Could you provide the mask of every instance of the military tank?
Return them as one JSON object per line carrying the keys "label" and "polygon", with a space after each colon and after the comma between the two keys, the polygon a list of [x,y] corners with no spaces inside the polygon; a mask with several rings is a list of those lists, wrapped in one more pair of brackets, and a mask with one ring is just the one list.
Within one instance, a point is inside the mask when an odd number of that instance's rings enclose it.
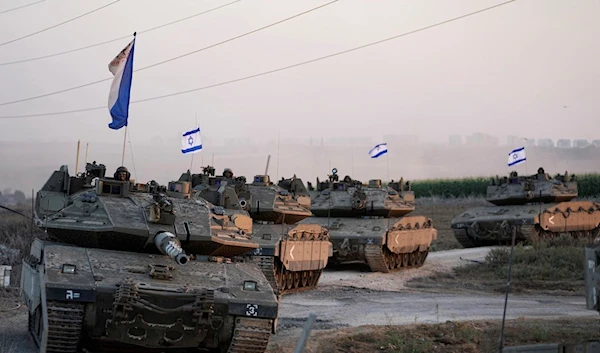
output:
{"label": "military tank", "polygon": [[299,224],[308,223],[318,224],[329,229],[333,250],[331,263],[342,264],[357,262],[366,263],[372,271],[386,273],[397,270],[419,267],[424,264],[432,242],[437,238],[437,231],[433,226],[432,219],[421,216],[405,216],[415,209],[414,194],[410,189],[410,182],[399,181],[383,186],[381,180],[377,179],[370,180],[367,185],[346,175],[340,182],[336,167],[332,171],[327,180],[321,183],[317,177],[316,191],[309,181],[307,189],[295,191],[300,196],[311,197],[311,207],[314,217],[305,218]]}
{"label": "military tank", "polygon": [[[230,170],[226,169],[223,176],[215,176],[215,167],[208,166],[202,168],[202,174],[193,174],[189,171],[181,175],[180,180],[190,181],[199,197],[221,206],[229,212],[242,212],[253,219],[253,223],[245,229],[260,246],[256,249],[251,250],[245,255],[259,265],[266,277],[280,295],[315,288],[332,252],[332,246],[327,229],[315,224],[293,225],[300,220],[311,216],[309,199],[301,197],[297,198],[285,188],[281,188],[271,182],[268,175],[257,175],[250,184],[244,176],[234,178]],[[301,180],[293,178],[286,181],[290,188],[304,187]]]}
{"label": "military tank", "polygon": [[540,167],[538,173],[530,176],[520,176],[514,171],[507,177],[490,179],[485,199],[493,205],[468,209],[453,219],[450,224],[457,240],[465,247],[488,245],[509,244],[512,238],[513,227],[516,226],[516,241],[520,242],[553,237],[565,232],[576,238],[592,238],[598,236],[600,221],[600,204],[589,201],[572,201],[579,194],[575,175],[569,176],[568,172],[551,177]]}
{"label": "military tank", "polygon": [[139,352],[172,349],[212,349],[224,352],[264,352],[278,315],[278,298],[257,264],[242,261],[238,256],[259,247],[239,226],[252,221],[246,215],[230,215],[206,201],[189,199],[190,183],[174,182],[165,187],[153,181],[145,184],[134,183],[125,167],[118,168],[113,178],[105,177],[106,166],[87,163],[85,173],[70,177],[67,165],[54,172],[36,196],[35,213],[36,225],[47,232],[52,241],[34,240],[29,256],[23,262],[21,285],[23,299],[29,309],[29,330],[41,353],[64,352],[79,352],[82,346],[109,347],[116,351]]}

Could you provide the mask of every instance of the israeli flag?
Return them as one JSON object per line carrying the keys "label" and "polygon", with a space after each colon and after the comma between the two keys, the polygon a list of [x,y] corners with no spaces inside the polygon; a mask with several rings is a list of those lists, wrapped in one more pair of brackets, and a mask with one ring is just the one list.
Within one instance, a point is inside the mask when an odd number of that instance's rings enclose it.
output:
{"label": "israeli flag", "polygon": [[186,154],[199,152],[202,148],[201,138],[200,133],[200,127],[183,133],[182,142],[182,154]]}
{"label": "israeli flag", "polygon": [[108,65],[109,71],[114,75],[109,94],[108,107],[113,121],[108,126],[112,129],[117,130],[127,125],[128,121],[129,106],[130,100],[130,92],[132,80],[134,52],[135,40],[135,32],[134,38]]}
{"label": "israeli flag", "polygon": [[523,146],[519,148],[515,149],[508,154],[508,166],[510,167],[525,162],[526,160],[525,150]]}
{"label": "israeli flag", "polygon": [[369,151],[369,154],[371,158],[377,158],[382,155],[386,154],[388,150],[387,149],[387,143],[383,143],[377,145]]}

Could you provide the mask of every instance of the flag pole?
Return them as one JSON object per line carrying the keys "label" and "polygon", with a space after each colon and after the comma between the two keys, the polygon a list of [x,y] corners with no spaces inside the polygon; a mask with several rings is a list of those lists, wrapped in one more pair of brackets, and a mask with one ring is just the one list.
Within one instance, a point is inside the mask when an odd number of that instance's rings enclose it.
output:
{"label": "flag pole", "polygon": [[127,132],[128,127],[126,124],[124,134],[123,146],[122,153],[122,157],[121,166],[124,166],[124,160],[126,144]]}
{"label": "flag pole", "polygon": [[[195,153],[192,153],[190,165],[190,173],[192,170],[193,166],[193,162]],[[195,122],[197,128],[198,126],[197,117],[197,113],[195,113]]]}
{"label": "flag pole", "polygon": [[387,168],[388,184],[390,180],[390,175],[389,158],[389,152],[386,152],[386,160]]}
{"label": "flag pole", "polygon": [[79,158],[80,148],[80,140],[78,140],[77,147],[76,159],[75,170],[75,175],[77,175],[78,169]]}

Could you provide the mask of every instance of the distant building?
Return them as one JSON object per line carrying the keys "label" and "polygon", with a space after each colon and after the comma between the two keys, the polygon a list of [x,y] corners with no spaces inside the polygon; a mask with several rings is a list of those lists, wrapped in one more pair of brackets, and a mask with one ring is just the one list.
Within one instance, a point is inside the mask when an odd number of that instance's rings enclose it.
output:
{"label": "distant building", "polygon": [[553,140],[548,138],[541,138],[543,139],[539,139],[537,145],[540,147],[554,147],[555,145]]}
{"label": "distant building", "polygon": [[596,139],[592,141],[592,145],[595,147],[600,147],[600,139]]}
{"label": "distant building", "polygon": [[536,139],[532,138],[526,138],[524,141],[524,146],[527,147],[535,147],[536,145]]}
{"label": "distant building", "polygon": [[571,140],[569,139],[559,139],[557,142],[557,147],[560,148],[570,148],[571,146]]}
{"label": "distant building", "polygon": [[487,134],[479,133],[475,133],[466,137],[466,143],[468,146],[489,147],[494,147],[498,146],[498,138]]}
{"label": "distant building", "polygon": [[419,143],[419,139],[417,135],[408,134],[405,134],[401,135],[384,135],[383,137],[383,141],[385,142],[394,144],[399,145],[415,145]]}
{"label": "distant building", "polygon": [[507,145],[509,146],[513,146],[520,145],[522,142],[522,138],[518,137],[520,136],[513,135],[509,135],[507,138]]}
{"label": "distant building", "polygon": [[462,136],[460,135],[453,135],[449,136],[449,145],[452,146],[462,146],[463,142]]}
{"label": "distant building", "polygon": [[577,139],[573,141],[573,147],[578,148],[583,148],[588,147],[591,145],[589,141],[585,139]]}

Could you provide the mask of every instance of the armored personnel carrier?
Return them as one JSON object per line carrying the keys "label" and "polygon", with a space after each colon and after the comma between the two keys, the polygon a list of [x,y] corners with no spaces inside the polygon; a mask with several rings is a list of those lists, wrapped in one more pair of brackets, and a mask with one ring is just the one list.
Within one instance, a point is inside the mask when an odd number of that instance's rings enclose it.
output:
{"label": "armored personnel carrier", "polygon": [[[307,224],[292,226],[300,220],[311,216],[309,199],[296,197],[289,191],[270,182],[268,175],[256,175],[252,183],[247,183],[245,177],[234,177],[227,169],[222,176],[215,176],[215,171],[212,166],[203,167],[203,174],[193,174],[189,171],[181,176],[179,180],[191,181],[198,197],[225,208],[227,212],[241,212],[252,217],[253,223],[245,229],[260,246],[256,249],[251,250],[245,255],[258,264],[269,281],[279,294],[285,294],[310,289],[316,286],[332,252],[332,245],[329,241],[329,235],[326,229],[316,224]],[[289,179],[286,184],[291,188],[304,187],[300,179]]]}
{"label": "armored personnel carrier", "polygon": [[300,196],[311,197],[311,207],[314,217],[304,219],[300,223],[314,223],[328,228],[333,246],[333,254],[331,262],[341,264],[345,263],[360,262],[368,264],[372,272],[385,272],[422,266],[428,254],[432,241],[437,238],[437,231],[433,226],[431,219],[421,216],[404,216],[415,209],[414,194],[410,189],[410,182],[404,183],[402,178],[399,182],[391,182],[385,187],[379,179],[370,180],[367,186],[349,176],[340,181],[335,167],[328,181],[322,182],[317,178],[316,190],[308,182],[308,189],[294,191]]}
{"label": "armored personnel carrier", "polygon": [[251,222],[248,216],[224,213],[221,208],[203,200],[189,200],[190,183],[176,182],[164,187],[153,181],[146,184],[136,184],[123,166],[118,169],[113,178],[105,177],[105,165],[87,164],[85,173],[70,176],[66,165],[53,173],[36,197],[35,216],[37,225],[47,231],[52,241],[35,240],[23,265],[21,285],[23,298],[29,309],[29,329],[41,353],[78,352],[82,346],[107,346],[116,351],[143,352],[172,348],[219,349],[223,352],[264,352],[273,330],[278,311],[278,300],[271,286],[256,263],[238,262],[237,256],[259,247],[239,227]]}
{"label": "armored personnel carrier", "polygon": [[520,176],[514,171],[507,177],[491,179],[487,189],[486,200],[494,205],[468,209],[451,221],[451,226],[458,241],[465,247],[511,243],[513,227],[516,226],[516,242],[552,237],[562,233],[567,233],[574,237],[595,237],[599,234],[600,216],[600,204],[588,201],[571,201],[579,194],[575,175],[569,176],[567,172],[563,175],[559,174],[552,178],[540,167],[537,174],[530,176]]}

